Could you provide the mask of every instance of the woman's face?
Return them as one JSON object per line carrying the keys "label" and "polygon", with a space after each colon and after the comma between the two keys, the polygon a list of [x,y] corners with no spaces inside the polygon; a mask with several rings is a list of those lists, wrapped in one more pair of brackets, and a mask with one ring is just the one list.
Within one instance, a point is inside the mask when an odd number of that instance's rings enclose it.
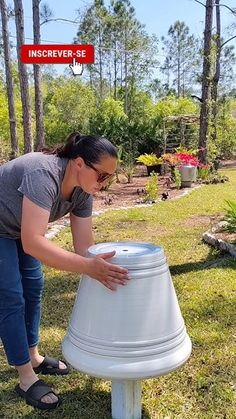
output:
{"label": "woman's face", "polygon": [[87,163],[81,158],[76,159],[78,167],[77,174],[77,181],[79,186],[86,192],[92,194],[98,192],[101,188],[105,186],[109,179],[113,176],[117,166],[117,159],[108,155],[103,155],[99,162],[92,164],[88,162]]}

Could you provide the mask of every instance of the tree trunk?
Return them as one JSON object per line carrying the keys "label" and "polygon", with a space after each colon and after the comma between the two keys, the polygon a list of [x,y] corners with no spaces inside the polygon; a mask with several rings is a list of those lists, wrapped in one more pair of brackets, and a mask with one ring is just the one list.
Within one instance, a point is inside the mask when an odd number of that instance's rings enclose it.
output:
{"label": "tree trunk", "polygon": [[209,122],[209,109],[211,78],[211,45],[212,31],[213,9],[213,0],[206,0],[206,7],[204,37],[204,53],[203,64],[202,87],[202,102],[200,116],[199,144],[199,152],[198,156],[201,163],[206,164],[207,162],[207,137]]}
{"label": "tree trunk", "polygon": [[[41,150],[45,145],[44,123],[43,118],[43,104],[41,88],[41,68],[39,64],[34,64],[33,69],[34,67],[34,77],[35,99],[35,106],[36,128],[36,141],[35,150]],[[33,10],[33,24],[34,40],[34,44],[40,44],[40,19],[39,6],[40,0],[32,0]]]}
{"label": "tree trunk", "polygon": [[114,59],[114,100],[117,100],[117,44],[115,40],[115,44]]}
{"label": "tree trunk", "polygon": [[[180,83],[181,85],[180,78],[180,66],[181,68],[180,61],[180,47],[178,43],[178,50],[177,67],[177,94],[178,98],[180,98],[181,90]],[[179,39],[178,42],[179,44]]]}
{"label": "tree trunk", "polygon": [[216,12],[216,53],[215,72],[213,77],[211,94],[212,104],[212,126],[213,130],[212,135],[212,140],[215,141],[217,137],[217,125],[218,103],[218,86],[220,75],[220,68],[221,46],[221,30],[220,7],[220,0],[215,0]]}
{"label": "tree trunk", "polygon": [[103,74],[102,57],[102,44],[101,27],[101,21],[99,21],[99,50],[98,48],[99,56],[99,77],[100,95],[100,99],[102,99],[103,95]]}
{"label": "tree trunk", "polygon": [[23,45],[25,40],[24,37],[24,28],[23,11],[23,7],[22,0],[14,0],[15,16],[16,31],[17,39],[17,47],[18,65],[20,85],[21,94],[22,110],[23,122],[24,144],[24,153],[27,153],[33,151],[32,127],[31,122],[30,97],[29,94],[29,89],[28,76],[26,64],[21,63],[21,45]]}
{"label": "tree trunk", "polygon": [[14,86],[12,74],[11,61],[10,43],[9,39],[8,22],[7,9],[6,5],[5,0],[0,0],[0,4],[2,21],[2,32],[4,49],[4,53],[5,69],[7,90],[8,104],[9,119],[10,129],[11,147],[11,151],[10,158],[12,159],[17,157],[18,151],[18,143],[17,132],[16,119],[14,99]]}
{"label": "tree trunk", "polygon": [[125,110],[126,116],[128,113],[128,72],[127,55],[127,28],[125,28],[125,41],[124,48],[125,46],[124,57],[124,64],[125,82]]}

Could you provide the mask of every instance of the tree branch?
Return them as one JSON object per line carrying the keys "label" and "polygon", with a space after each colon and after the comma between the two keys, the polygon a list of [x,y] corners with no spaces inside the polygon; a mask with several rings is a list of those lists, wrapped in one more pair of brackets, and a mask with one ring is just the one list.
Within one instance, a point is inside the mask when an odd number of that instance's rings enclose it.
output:
{"label": "tree branch", "polygon": [[205,7],[206,7],[205,4],[198,0],[193,0],[196,2],[200,4]]}
{"label": "tree branch", "polygon": [[52,18],[48,19],[45,19],[45,20],[41,22],[40,26],[51,21],[63,21],[71,23],[78,24],[78,21],[74,20],[74,21],[68,19],[60,18]]}
{"label": "tree branch", "polygon": [[220,4],[219,6],[227,8],[228,10],[232,12],[232,14],[236,16],[236,9],[233,9],[228,6],[229,5]]}
{"label": "tree branch", "polygon": [[[232,12],[232,14],[236,16],[236,9],[233,9],[227,5],[223,4],[218,5],[221,7],[225,7],[226,8],[230,11]],[[205,4],[198,0],[192,0],[200,4],[205,7],[206,7]]]}
{"label": "tree branch", "polygon": [[224,46],[233,39],[236,38],[236,35],[230,38],[224,42],[222,44],[220,47],[221,50],[223,47]]}

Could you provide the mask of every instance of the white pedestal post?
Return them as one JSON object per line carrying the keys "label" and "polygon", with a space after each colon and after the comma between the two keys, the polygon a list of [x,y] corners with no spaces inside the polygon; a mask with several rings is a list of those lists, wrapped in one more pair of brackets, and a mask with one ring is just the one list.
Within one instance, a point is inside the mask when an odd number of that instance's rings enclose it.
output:
{"label": "white pedestal post", "polygon": [[112,419],[141,419],[141,382],[133,380],[112,380]]}

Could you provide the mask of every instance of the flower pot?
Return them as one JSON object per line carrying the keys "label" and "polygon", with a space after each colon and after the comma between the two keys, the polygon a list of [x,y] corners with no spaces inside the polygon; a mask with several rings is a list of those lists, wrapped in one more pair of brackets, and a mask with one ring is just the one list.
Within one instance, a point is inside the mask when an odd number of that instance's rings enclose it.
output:
{"label": "flower pot", "polygon": [[181,187],[191,187],[193,182],[196,182],[197,174],[197,168],[196,166],[188,165],[183,165],[179,166],[179,169],[181,177]]}
{"label": "flower pot", "polygon": [[145,166],[147,167],[147,172],[149,177],[150,176],[152,172],[159,173],[157,174],[162,174],[162,166],[164,165],[160,164],[156,164],[158,165]]}

